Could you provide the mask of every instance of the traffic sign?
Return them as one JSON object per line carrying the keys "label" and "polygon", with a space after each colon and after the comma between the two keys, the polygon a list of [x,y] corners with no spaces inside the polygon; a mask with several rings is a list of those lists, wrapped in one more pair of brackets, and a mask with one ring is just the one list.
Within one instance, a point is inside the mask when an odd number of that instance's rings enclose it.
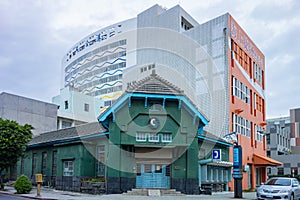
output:
{"label": "traffic sign", "polygon": [[221,149],[216,149],[212,150],[212,156],[213,160],[217,160],[220,161],[221,159]]}

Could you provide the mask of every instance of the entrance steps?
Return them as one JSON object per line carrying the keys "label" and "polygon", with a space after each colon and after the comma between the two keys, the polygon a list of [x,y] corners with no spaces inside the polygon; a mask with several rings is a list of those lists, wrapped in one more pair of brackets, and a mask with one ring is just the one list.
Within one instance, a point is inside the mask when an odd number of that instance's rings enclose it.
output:
{"label": "entrance steps", "polygon": [[133,189],[129,191],[126,192],[128,193],[122,193],[125,195],[142,196],[183,196],[185,195],[178,191],[177,191],[174,189]]}

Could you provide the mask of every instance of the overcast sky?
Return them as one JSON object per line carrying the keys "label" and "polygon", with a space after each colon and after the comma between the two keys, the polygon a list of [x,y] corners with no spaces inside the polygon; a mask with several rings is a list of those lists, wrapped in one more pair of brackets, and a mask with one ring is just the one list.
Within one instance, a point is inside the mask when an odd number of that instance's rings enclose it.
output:
{"label": "overcast sky", "polygon": [[207,1],[201,0],[182,0],[178,1],[164,0],[153,1],[149,0],[132,0],[128,1],[116,0],[105,1],[101,0],[6,0],[0,0],[0,92],[7,92],[44,101],[50,102],[53,96],[58,95],[62,84],[61,61],[63,56],[71,46],[87,35],[106,26],[134,17],[139,13],[157,3],[167,8],[180,4],[193,18],[202,23],[225,13],[229,12],[248,34],[265,55],[266,59],[266,82],[267,118],[289,115],[289,109],[300,107],[300,0],[246,0],[242,1],[226,0],[211,0]]}

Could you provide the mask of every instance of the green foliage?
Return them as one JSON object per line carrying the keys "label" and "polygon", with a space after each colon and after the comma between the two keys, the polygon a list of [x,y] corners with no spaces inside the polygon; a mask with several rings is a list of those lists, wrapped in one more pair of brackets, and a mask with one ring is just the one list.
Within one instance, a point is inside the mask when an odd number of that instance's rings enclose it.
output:
{"label": "green foliage", "polygon": [[24,194],[29,193],[32,189],[32,185],[30,181],[27,176],[23,175],[21,175],[16,181],[14,185],[14,187],[17,191],[17,194]]}
{"label": "green foliage", "polygon": [[[19,157],[23,156],[26,146],[26,145],[32,138],[32,134],[31,129],[33,129],[34,128],[30,125],[26,124],[23,126],[18,124],[17,122],[9,120],[4,120],[0,117],[0,175],[4,169],[8,169],[9,167],[15,165]],[[0,185],[2,182],[1,177],[0,179]]]}
{"label": "green foliage", "polygon": [[87,182],[105,182],[105,178],[103,177],[98,177],[96,178],[92,178],[84,181]]}

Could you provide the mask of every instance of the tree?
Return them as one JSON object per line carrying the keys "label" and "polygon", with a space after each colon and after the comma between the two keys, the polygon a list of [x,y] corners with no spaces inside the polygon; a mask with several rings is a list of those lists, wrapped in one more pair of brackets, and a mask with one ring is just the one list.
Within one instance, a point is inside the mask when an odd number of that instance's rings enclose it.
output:
{"label": "tree", "polygon": [[25,126],[20,125],[15,121],[8,120],[4,120],[0,117],[0,189],[4,190],[4,188],[1,175],[4,170],[16,164],[18,160],[18,158],[23,156],[26,148],[26,144],[32,139],[32,134],[31,129],[33,129],[33,127],[28,124],[23,125]]}

